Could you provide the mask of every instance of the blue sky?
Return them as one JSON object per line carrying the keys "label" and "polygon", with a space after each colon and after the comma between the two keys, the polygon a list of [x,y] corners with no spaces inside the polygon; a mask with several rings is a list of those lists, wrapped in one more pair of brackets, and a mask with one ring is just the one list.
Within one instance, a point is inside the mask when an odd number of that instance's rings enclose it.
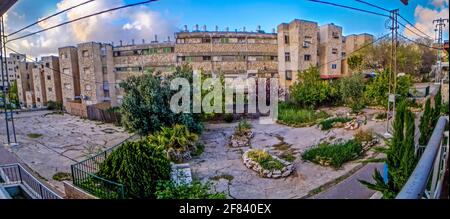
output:
{"label": "blue sky", "polygon": [[[95,33],[99,28],[93,24],[89,26],[95,30],[85,29],[87,37],[79,37],[70,41],[64,41],[64,43],[75,43],[81,40],[93,40],[108,41],[110,36],[111,41],[118,41],[119,37],[114,37],[114,33],[122,38],[145,37],[156,34],[173,36],[173,32],[178,30],[187,24],[191,30],[195,24],[205,25],[212,31],[217,24],[222,30],[228,27],[232,30],[241,29],[245,26],[248,30],[255,30],[259,24],[265,32],[270,32],[281,23],[289,22],[295,18],[315,21],[320,24],[333,23],[342,26],[345,35],[349,34],[366,32],[378,36],[389,31],[385,28],[386,18],[361,12],[321,4],[304,0],[160,0],[156,2],[144,6],[122,11],[120,15],[109,18],[107,26],[117,26],[116,30],[112,29],[110,34],[103,36],[99,33]],[[388,9],[399,8],[401,15],[434,37],[432,21],[436,16],[448,16],[448,0],[411,0],[408,6],[403,5],[399,0],[365,0],[371,3],[376,4]],[[70,4],[80,3],[81,0],[20,0],[9,13],[7,26],[11,30],[29,23],[56,11],[61,10],[62,6],[57,4],[63,2]],[[383,13],[388,13],[358,2],[354,0],[323,0]],[[102,2],[102,7],[107,8],[129,3],[139,2],[141,0],[96,0]],[[134,14],[151,13],[155,14],[147,19],[147,29],[142,29],[139,23],[143,23]],[[119,33],[126,23],[136,32],[125,34]],[[20,42],[25,45],[29,44],[33,46],[47,45],[40,40],[33,43],[30,39],[28,42]],[[102,10],[104,8],[94,8],[87,6],[88,11]],[[137,30],[144,32],[139,34]],[[63,20],[68,20],[67,16]]]}

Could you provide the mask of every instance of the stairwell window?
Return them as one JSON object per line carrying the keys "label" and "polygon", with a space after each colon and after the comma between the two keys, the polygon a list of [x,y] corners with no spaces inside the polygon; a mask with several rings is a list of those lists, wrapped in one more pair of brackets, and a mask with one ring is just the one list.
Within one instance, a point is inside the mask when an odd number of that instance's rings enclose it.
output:
{"label": "stairwell window", "polygon": [[332,64],[332,69],[337,69],[337,64]]}
{"label": "stairwell window", "polygon": [[307,54],[305,55],[304,56],[304,61],[310,61],[311,59],[311,55]]}
{"label": "stairwell window", "polygon": [[285,74],[286,78],[286,80],[292,80],[292,71],[290,70],[286,70]]}
{"label": "stairwell window", "polygon": [[285,35],[284,38],[284,40],[285,44],[289,44],[290,42],[290,40],[289,35]]}
{"label": "stairwell window", "polygon": [[285,60],[286,62],[290,62],[291,60],[290,53],[286,52],[288,53],[285,53]]}

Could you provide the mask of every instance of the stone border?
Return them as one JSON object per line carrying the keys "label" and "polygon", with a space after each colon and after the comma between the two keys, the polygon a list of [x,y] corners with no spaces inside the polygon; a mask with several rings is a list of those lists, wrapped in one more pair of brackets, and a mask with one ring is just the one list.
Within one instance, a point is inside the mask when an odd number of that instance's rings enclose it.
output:
{"label": "stone border", "polygon": [[253,131],[249,130],[246,135],[242,136],[238,135],[235,133],[231,136],[229,144],[229,146],[233,148],[248,147],[250,146],[251,139],[255,136],[254,135]]}
{"label": "stone border", "polygon": [[289,176],[293,173],[294,169],[294,164],[271,155],[274,159],[280,161],[284,166],[285,167],[281,170],[274,170],[272,171],[264,169],[260,164],[255,161],[254,161],[248,157],[248,153],[255,149],[252,149],[245,152],[242,157],[245,166],[250,169],[258,173],[260,177],[266,178],[270,178],[274,179],[285,178]]}

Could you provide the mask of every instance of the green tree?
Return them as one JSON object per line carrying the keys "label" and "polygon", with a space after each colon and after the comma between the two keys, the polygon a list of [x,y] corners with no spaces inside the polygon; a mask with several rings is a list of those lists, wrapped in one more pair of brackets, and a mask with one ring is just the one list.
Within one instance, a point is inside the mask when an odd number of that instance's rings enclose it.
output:
{"label": "green tree", "polygon": [[354,55],[348,58],[348,65],[351,71],[357,71],[361,70],[362,65],[364,60],[363,61],[363,56],[359,54],[355,55]]}
{"label": "green tree", "polygon": [[431,106],[431,100],[429,97],[426,102],[424,111],[422,116],[420,120],[419,128],[420,132],[419,144],[422,145],[427,145],[427,144],[432,133],[433,108],[432,110]]}
{"label": "green tree", "polygon": [[366,87],[366,90],[364,94],[365,99],[371,104],[376,105],[383,106],[387,107],[388,96],[389,90],[389,76],[390,72],[389,70],[385,70],[377,73],[379,74],[373,79],[371,81]]}
{"label": "green tree", "polygon": [[435,97],[434,98],[434,102],[435,102],[434,106],[433,115],[432,126],[434,127],[437,123],[441,115],[442,109],[442,96],[441,89],[439,89]]}
{"label": "green tree", "polygon": [[163,127],[170,127],[176,124],[181,124],[186,126],[191,132],[200,133],[203,127],[200,114],[188,113],[183,113],[175,114],[170,108],[170,101],[172,97],[176,92],[170,89],[170,79],[173,77],[184,77],[192,82],[192,69],[181,68],[177,68],[177,71],[170,77],[164,77],[157,74],[155,75],[150,72],[140,76],[134,76],[129,78],[124,82],[119,85],[124,89],[125,93],[122,106],[121,105],[122,121],[123,125],[129,130],[134,131],[142,135],[146,135],[158,131]]}
{"label": "green tree", "polygon": [[291,87],[291,93],[293,100],[293,102],[303,107],[313,108],[319,106],[327,101],[331,100],[334,93],[335,92],[330,85],[329,82],[325,81],[320,78],[320,73],[317,67],[311,67],[304,71],[298,73],[299,80]]}
{"label": "green tree", "polygon": [[126,188],[125,195],[126,198],[142,199],[156,198],[155,193],[159,182],[170,180],[171,165],[164,152],[160,147],[151,144],[145,140],[134,142],[126,142],[114,151],[108,157],[100,166],[100,169],[98,173],[99,176],[112,181],[123,184]]}
{"label": "green tree", "polygon": [[375,170],[373,177],[375,183],[360,180],[360,182],[368,187],[368,188],[379,191],[383,193],[383,198],[390,199],[395,198],[407,181],[414,169],[417,162],[415,155],[414,136],[415,130],[414,115],[411,111],[407,109],[405,101],[401,101],[397,109],[394,124],[394,130],[393,137],[388,144],[388,148],[384,150],[387,156],[385,160],[388,167],[388,182],[386,183],[378,170]]}
{"label": "green tree", "polygon": [[360,74],[355,74],[353,75],[341,78],[338,83],[338,91],[340,99],[341,102],[348,105],[352,105],[357,103],[361,103],[361,100],[364,92],[365,84],[364,86],[363,76]]}
{"label": "green tree", "polygon": [[10,102],[11,103],[16,105],[17,107],[19,103],[19,97],[18,90],[17,81],[14,81],[11,85],[11,86],[8,93],[8,98]]}

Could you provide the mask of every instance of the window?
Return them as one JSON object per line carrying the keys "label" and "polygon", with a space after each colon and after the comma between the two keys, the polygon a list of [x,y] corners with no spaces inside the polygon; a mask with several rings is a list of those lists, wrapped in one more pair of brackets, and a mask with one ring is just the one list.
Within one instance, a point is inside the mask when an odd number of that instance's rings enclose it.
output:
{"label": "window", "polygon": [[182,62],[186,60],[185,56],[179,56],[178,58],[178,62]]}
{"label": "window", "polygon": [[307,54],[305,55],[304,56],[304,61],[310,61],[311,59],[311,55]]}
{"label": "window", "polygon": [[91,91],[92,87],[91,89],[91,85],[85,85],[85,90],[87,91]]}
{"label": "window", "polygon": [[220,41],[220,43],[229,43],[229,38],[221,38]]}
{"label": "window", "polygon": [[332,69],[337,69],[337,64],[332,64]]}
{"label": "window", "polygon": [[90,68],[88,67],[84,68],[83,69],[84,74],[90,74]]}
{"label": "window", "polygon": [[107,74],[108,72],[107,71],[107,67],[105,66],[102,67],[102,72],[103,74]]}
{"label": "window", "polygon": [[85,57],[89,57],[89,51],[87,50],[83,50],[82,52],[82,56]]}
{"label": "window", "polygon": [[246,38],[241,37],[239,38],[238,39],[238,43],[246,43]]}
{"label": "window", "polygon": [[141,54],[141,50],[134,50],[133,53],[135,55],[140,55]]}
{"label": "window", "polygon": [[170,53],[174,52],[174,48],[172,47],[165,47],[167,48],[163,48],[163,53]]}
{"label": "window", "polygon": [[37,102],[40,102],[41,101],[39,97],[37,97]]}
{"label": "window", "polygon": [[51,76],[49,75],[47,75],[47,80],[51,80]]}
{"label": "window", "polygon": [[158,53],[158,49],[156,48],[150,48],[149,51],[150,54],[154,54]]}
{"label": "window", "polygon": [[103,81],[103,90],[105,91],[109,91],[109,82],[107,81]]}
{"label": "window", "polygon": [[332,50],[332,54],[338,54],[338,49],[334,48]]}
{"label": "window", "polygon": [[177,43],[180,44],[184,44],[185,43],[185,39],[183,38],[179,38],[178,40],[177,38]]}
{"label": "window", "polygon": [[290,54],[291,53],[285,53],[285,60],[286,62],[290,62],[291,61]]}
{"label": "window", "polygon": [[288,35],[286,35],[285,34],[284,39],[285,44],[289,44],[290,43],[290,39]]}
{"label": "window", "polygon": [[69,75],[70,74],[69,69],[70,68],[64,68],[63,70],[63,74]]}
{"label": "window", "polygon": [[332,35],[333,38],[338,39],[340,38],[339,33],[337,32],[333,32]]}
{"label": "window", "polygon": [[346,55],[345,51],[344,53],[343,51],[341,54],[342,57],[345,57]]}
{"label": "window", "polygon": [[50,68],[50,63],[47,63],[45,64],[46,68]]}
{"label": "window", "polygon": [[286,76],[286,80],[292,80],[292,71],[290,70],[286,70],[285,74]]}
{"label": "window", "polygon": [[202,38],[202,43],[211,43],[211,38]]}
{"label": "window", "polygon": [[52,92],[52,87],[49,87],[48,90],[50,92]]}
{"label": "window", "polygon": [[64,88],[67,90],[72,90],[72,87],[70,83],[64,83]]}
{"label": "window", "polygon": [[61,53],[61,57],[62,59],[66,59],[67,57],[67,53]]}
{"label": "window", "polygon": [[116,51],[115,53],[114,51],[114,56],[116,57],[121,56],[121,52],[120,51]]}
{"label": "window", "polygon": [[106,47],[101,47],[101,56],[106,56],[107,54],[107,52]]}
{"label": "window", "polygon": [[277,56],[271,56],[270,59],[272,61],[277,61]]}
{"label": "window", "polygon": [[211,61],[211,56],[203,56],[203,61]]}

